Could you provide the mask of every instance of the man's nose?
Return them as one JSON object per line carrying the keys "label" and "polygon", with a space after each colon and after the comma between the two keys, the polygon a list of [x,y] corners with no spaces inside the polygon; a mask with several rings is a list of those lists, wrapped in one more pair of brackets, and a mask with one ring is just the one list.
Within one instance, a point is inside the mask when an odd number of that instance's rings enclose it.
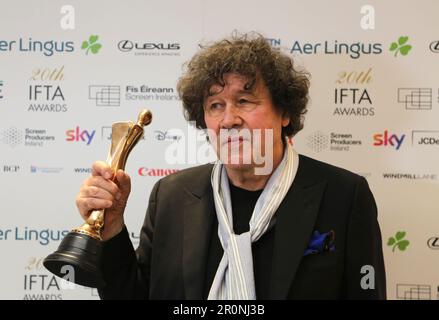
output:
{"label": "man's nose", "polygon": [[224,110],[223,119],[222,119],[220,124],[222,128],[231,128],[238,127],[242,124],[242,120],[240,116],[239,111],[233,104],[228,104]]}

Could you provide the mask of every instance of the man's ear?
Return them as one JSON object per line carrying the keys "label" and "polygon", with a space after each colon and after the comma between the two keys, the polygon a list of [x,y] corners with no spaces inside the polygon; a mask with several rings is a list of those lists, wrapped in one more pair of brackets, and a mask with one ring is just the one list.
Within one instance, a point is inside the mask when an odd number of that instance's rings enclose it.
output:
{"label": "man's ear", "polygon": [[282,127],[285,127],[289,125],[290,123],[290,117],[287,115],[283,115],[281,123]]}

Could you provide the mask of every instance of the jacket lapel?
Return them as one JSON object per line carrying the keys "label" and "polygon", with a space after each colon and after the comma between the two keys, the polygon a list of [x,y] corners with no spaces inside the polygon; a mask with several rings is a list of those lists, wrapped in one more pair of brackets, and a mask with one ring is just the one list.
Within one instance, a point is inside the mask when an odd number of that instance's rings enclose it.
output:
{"label": "jacket lapel", "polygon": [[[319,208],[321,199],[326,186],[326,180],[315,176],[310,170],[306,170],[306,159],[300,156],[298,172],[292,185],[276,214],[276,226],[273,250],[273,260],[271,276],[270,299],[285,299],[291,286],[295,275],[313,231]],[[206,166],[206,171],[190,181],[183,191],[185,199],[183,206],[183,272],[185,299],[202,299],[206,270],[206,264],[211,232],[215,232],[212,228],[215,215],[215,211],[210,182],[210,175],[212,166]]]}
{"label": "jacket lapel", "polygon": [[183,265],[183,276],[184,282],[185,298],[191,300],[197,299],[198,300],[202,298],[205,281],[207,254],[212,230],[213,218],[215,216],[214,205],[210,183],[210,174],[212,166],[209,167],[207,180],[203,173],[204,181],[201,177],[194,179],[196,180],[185,188],[185,201],[183,205]]}
{"label": "jacket lapel", "polygon": [[306,159],[300,157],[298,172],[292,186],[278,210],[276,214],[276,225],[273,255],[270,290],[270,299],[285,299],[292,284],[295,275],[313,231],[321,200],[326,184],[324,179],[313,177],[311,172],[304,169],[306,166]]}

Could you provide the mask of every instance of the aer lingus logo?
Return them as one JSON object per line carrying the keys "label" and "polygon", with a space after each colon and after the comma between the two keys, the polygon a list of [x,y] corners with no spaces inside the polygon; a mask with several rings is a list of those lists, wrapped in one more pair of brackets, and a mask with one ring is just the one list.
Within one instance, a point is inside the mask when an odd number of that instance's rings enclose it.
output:
{"label": "aer lingus logo", "polygon": [[91,35],[88,40],[89,41],[83,41],[81,48],[82,49],[86,49],[86,54],[87,56],[89,51],[90,51],[94,54],[97,54],[101,48],[102,46],[101,44],[97,42],[99,37],[98,35]]}
{"label": "aer lingus logo", "polygon": [[404,231],[398,231],[395,235],[394,237],[390,237],[388,240],[387,245],[390,246],[394,246],[392,247],[392,251],[393,253],[397,247],[400,251],[405,251],[409,244],[410,244],[409,240],[404,239],[406,234],[406,232]]}
{"label": "aer lingus logo", "polygon": [[390,47],[389,49],[390,51],[394,51],[394,55],[395,57],[397,56],[398,52],[402,54],[400,55],[406,56],[412,48],[413,47],[409,44],[407,44],[408,38],[407,36],[400,36],[397,42],[392,42]]}

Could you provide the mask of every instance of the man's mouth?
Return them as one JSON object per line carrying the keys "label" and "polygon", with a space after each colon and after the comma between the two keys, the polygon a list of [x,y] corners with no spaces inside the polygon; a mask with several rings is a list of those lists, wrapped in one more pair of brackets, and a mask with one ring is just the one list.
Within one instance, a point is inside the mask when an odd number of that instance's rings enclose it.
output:
{"label": "man's mouth", "polygon": [[226,146],[230,148],[231,147],[240,147],[245,144],[247,144],[251,142],[252,141],[244,136],[227,136],[229,137],[224,137],[224,140],[222,140],[221,144],[223,147]]}
{"label": "man's mouth", "polygon": [[229,143],[240,142],[244,141],[244,138],[242,136],[238,136],[232,137],[229,136],[227,142]]}
{"label": "man's mouth", "polygon": [[244,143],[251,143],[252,139],[250,135],[245,132],[241,133],[242,132],[236,132],[238,133],[233,133],[225,134],[223,133],[217,136],[218,141],[220,146],[222,147],[227,146],[240,146]]}

